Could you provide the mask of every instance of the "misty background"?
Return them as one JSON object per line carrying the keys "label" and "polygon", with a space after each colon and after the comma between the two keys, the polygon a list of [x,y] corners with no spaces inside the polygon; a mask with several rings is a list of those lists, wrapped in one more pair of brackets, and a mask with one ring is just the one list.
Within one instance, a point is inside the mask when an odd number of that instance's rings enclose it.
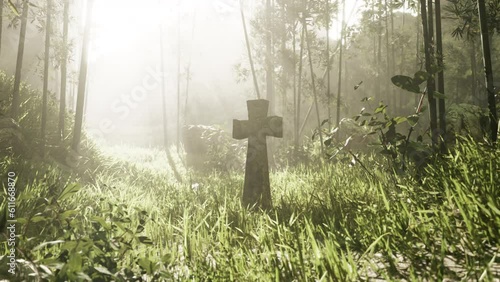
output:
{"label": "misty background", "polygon": [[[177,120],[178,86],[180,89],[180,126],[192,124],[215,125],[230,133],[233,119],[247,119],[246,100],[256,98],[252,81],[238,79],[236,66],[240,64],[248,66],[248,55],[246,49],[239,0],[196,0],[174,1],[154,0],[134,1],[105,0],[96,2],[93,10],[89,59],[89,65],[85,111],[85,124],[87,131],[95,138],[110,144],[131,144],[143,146],[155,146],[163,144],[161,80],[161,50],[160,35],[163,30],[164,70],[169,143],[177,139]],[[34,19],[35,24],[27,24],[26,47],[24,58],[23,78],[34,87],[41,88],[43,71],[43,21],[38,22]],[[7,73],[13,74],[15,69],[15,59],[19,35],[18,24],[11,15],[12,24],[3,26],[5,37],[0,63]],[[74,50],[80,50],[85,18],[85,1],[77,0],[71,6],[70,42]],[[80,52],[71,52],[68,70],[68,103],[74,105],[76,101],[77,82],[80,58]],[[49,78],[49,91],[58,98],[60,90],[60,73],[54,65]],[[245,1],[244,8],[247,26],[250,30],[256,7],[261,4],[251,1]],[[350,24],[357,22],[359,16],[354,12],[362,5],[358,1],[347,1]],[[338,39],[340,33],[339,24],[334,21],[330,36]],[[176,73],[180,56],[180,78]],[[282,109],[278,108],[276,114],[282,115]],[[264,82],[261,91],[265,95]]]}

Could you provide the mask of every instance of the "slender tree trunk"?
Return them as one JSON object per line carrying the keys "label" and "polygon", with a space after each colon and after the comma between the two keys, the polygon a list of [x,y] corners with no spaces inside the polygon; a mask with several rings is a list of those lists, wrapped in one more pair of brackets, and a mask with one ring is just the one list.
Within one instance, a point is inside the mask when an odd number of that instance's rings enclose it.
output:
{"label": "slender tree trunk", "polygon": [[2,38],[3,22],[3,7],[4,3],[2,3],[5,1],[1,1],[3,2],[0,4],[0,56],[1,54],[1,48]]}
{"label": "slender tree trunk", "polygon": [[495,92],[493,81],[493,72],[491,58],[490,41],[488,28],[487,23],[487,17],[485,4],[485,0],[478,0],[478,6],[479,18],[481,30],[481,35],[483,54],[483,60],[486,79],[486,87],[488,95],[488,103],[490,119],[490,125],[491,141],[495,144],[497,140],[498,128],[498,120],[496,107]]}
{"label": "slender tree trunk", "polygon": [[[402,43],[404,42],[400,42],[400,60],[399,69],[400,73],[404,73],[404,68],[406,61],[405,44]],[[403,114],[406,112],[406,108],[408,104],[409,100],[409,98],[408,100],[409,95],[401,95],[401,93],[399,93],[399,90],[397,90],[400,97],[400,105],[401,113],[399,114]],[[405,2],[403,5],[402,21],[404,21],[400,27],[400,30],[401,34],[404,34],[404,29],[406,21],[405,22],[406,10]],[[417,18],[418,20],[418,15]]]}
{"label": "slender tree trunk", "polygon": [[[159,26],[160,32],[159,36],[160,42],[160,67],[162,75],[161,80],[161,86],[162,106],[163,128],[163,144],[164,148],[167,152],[168,154],[168,130],[167,107],[167,100],[165,88],[164,67],[164,53],[163,24],[161,21]],[[161,8],[161,4],[160,0],[159,1],[159,5]]]}
{"label": "slender tree trunk", "polygon": [[[189,96],[189,89],[191,78],[191,67],[192,59],[193,47],[191,47],[190,50],[189,56],[186,73],[186,83],[185,96],[184,101],[185,99],[184,106],[184,113],[183,117],[184,125],[188,124],[188,116],[189,110],[188,106]],[[191,34],[191,42],[194,42],[194,37],[196,22],[196,10],[193,16],[193,17],[193,18]]]}
{"label": "slender tree trunk", "polygon": [[[420,0],[421,6],[421,10],[423,30],[424,43],[425,53],[425,60],[426,70],[428,73],[432,73],[433,57],[432,36],[433,32],[432,17],[432,1],[429,0],[429,10],[426,5],[425,0]],[[436,102],[434,96],[435,82],[433,78],[429,78],[427,82],[427,94],[430,111],[430,121],[431,137],[433,146],[437,146],[438,139],[437,130],[437,125]],[[427,13],[431,16],[429,20]]]}
{"label": "slender tree trunk", "polygon": [[252,57],[251,48],[248,34],[247,30],[245,17],[244,14],[243,7],[240,1],[240,11],[245,37],[245,39],[249,61],[251,69],[254,86],[256,93],[257,99],[261,99],[261,97],[259,89],[258,81]]}
{"label": "slender tree trunk", "polygon": [[274,94],[273,75],[274,71],[273,62],[272,55],[273,57],[272,50],[272,11],[271,0],[266,0],[266,37],[265,41],[266,49],[266,92],[267,100],[269,100],[269,108],[270,114],[275,114],[275,99]]}
{"label": "slender tree trunk", "polygon": [[[349,70],[348,60],[344,60],[343,65],[343,80],[341,93],[347,93],[347,85],[353,85],[352,81],[350,81]],[[349,107],[344,115],[345,116],[351,116],[352,113],[348,110],[352,109]],[[349,56],[346,54],[344,54],[344,57]],[[344,52],[347,52],[347,50],[344,50]]]}
{"label": "slender tree trunk", "polygon": [[297,150],[300,142],[300,134],[299,123],[301,115],[301,102],[302,86],[302,82],[303,60],[304,47],[305,35],[306,30],[305,32],[306,27],[302,25],[302,30],[300,47],[299,58],[298,82],[297,95],[297,106],[296,127],[296,137],[297,137],[295,141],[296,142],[295,146]]}
{"label": "slender tree trunk", "polygon": [[326,94],[327,98],[328,118],[328,122],[329,130],[331,129],[332,125],[331,118],[332,120],[331,113],[331,92],[330,71],[331,67],[330,62],[330,39],[329,35],[330,27],[330,0],[326,0],[326,33],[326,49],[327,71],[327,92]]}
{"label": "slender tree trunk", "polygon": [[[343,58],[343,54],[345,35],[345,0],[343,0],[342,3],[342,10],[341,31],[339,57],[338,83],[337,96],[337,104],[336,123],[336,127],[339,128],[340,124],[340,116],[341,102],[342,80],[342,72]],[[378,81],[378,85],[380,85]]]}
{"label": "slender tree trunk", "polygon": [[317,123],[318,129],[321,145],[321,153],[323,153],[324,149],[323,136],[321,128],[321,122],[317,95],[315,83],[315,79],[313,66],[312,59],[311,45],[311,41],[305,20],[304,19],[303,24],[305,31],[307,46],[308,51],[309,67],[310,65],[311,79],[312,87],[314,102],[317,115]]}
{"label": "slender tree trunk", "polygon": [[88,0],[87,3],[86,19],[83,39],[81,60],[79,77],[78,84],[78,88],[76,108],[74,130],[73,134],[72,149],[78,153],[81,140],[81,136],[83,123],[83,118],[85,101],[86,91],[87,76],[88,64],[88,56],[92,15],[93,6],[95,1],[93,0]]}
{"label": "slender tree trunk", "polygon": [[43,159],[45,156],[46,130],[47,121],[48,91],[48,85],[50,57],[50,44],[51,22],[51,16],[52,2],[51,0],[47,0],[46,11],[46,23],[45,44],[44,65],[43,88],[42,100],[43,100],[42,104],[41,125],[41,153]]}
{"label": "slender tree trunk", "polygon": [[[428,81],[428,85],[430,85],[432,94],[432,102],[429,106],[431,120],[430,122],[431,130],[435,131],[431,136],[436,146],[439,142],[439,133],[438,124],[437,105],[435,97],[434,99],[434,94],[436,87],[435,74],[433,73]],[[436,65],[435,56],[435,52],[434,45],[435,47],[434,26],[434,19],[433,4],[433,0],[427,0],[428,17],[427,18],[428,22],[429,50],[431,62],[431,69],[434,69]],[[431,95],[428,95],[429,99],[431,98]]]}
{"label": "slender tree trunk", "polygon": [[282,9],[282,11],[281,9],[283,19],[282,22],[282,34],[281,43],[282,75],[281,80],[282,102],[282,115],[284,120],[288,119],[287,118],[286,103],[287,105],[287,81],[288,79],[286,71],[287,59],[286,52],[287,38],[286,17],[286,12],[284,4]]}
{"label": "slender tree trunk", "polygon": [[63,50],[61,66],[60,106],[59,109],[59,135],[61,142],[65,137],[65,126],[66,104],[67,78],[68,45],[68,37],[69,15],[69,0],[64,0],[63,23]]}
{"label": "slender tree trunk", "polygon": [[[441,11],[440,0],[436,0],[435,3],[436,32],[436,44],[437,64],[440,70],[438,74],[438,78],[437,85],[439,93],[444,94],[445,90],[444,77],[443,47],[442,36]],[[446,135],[446,112],[445,101],[442,97],[438,99],[439,115],[439,122],[441,147],[441,152],[444,154],[446,150],[446,145],[445,141]]]}
{"label": "slender tree trunk", "polygon": [[[390,81],[391,75],[391,60],[390,56],[391,54],[390,50],[389,29],[389,24],[388,13],[389,15],[388,6],[388,1],[386,0],[384,2],[384,14],[385,12],[384,19],[385,28],[386,58],[386,75],[384,78],[385,81]],[[396,107],[396,98],[393,92],[393,88],[391,86],[391,89],[387,88],[386,90],[386,94],[388,97],[387,102],[391,104],[393,113]]]}
{"label": "slender tree trunk", "polygon": [[297,77],[297,68],[296,47],[296,26],[294,26],[292,34],[292,40],[293,62],[293,86],[292,84],[293,90],[293,111],[292,109],[293,115],[293,138],[294,145],[298,145],[297,139],[298,141],[297,130]]}
{"label": "slender tree trunk", "polygon": [[[421,39],[421,26],[423,26],[423,24],[421,21],[422,17],[421,5],[417,7],[416,27],[416,47],[415,60],[416,58],[415,66],[420,67],[421,70],[420,58],[421,46],[420,37]],[[421,0],[420,0],[418,1],[423,1]]]}
{"label": "slender tree trunk", "polygon": [[[421,20],[423,17],[421,7],[421,5],[417,5],[416,10],[417,8],[416,27],[416,41],[415,66],[419,68],[420,71],[422,68],[422,66],[420,58],[421,46],[422,43],[420,41],[421,35],[421,31],[423,24]],[[418,107],[419,102],[419,98],[416,94],[414,102],[417,107]],[[423,0],[418,0],[421,1]]]}
{"label": "slender tree trunk", "polygon": [[383,75],[381,75],[383,67],[382,66],[382,0],[379,0],[377,6],[378,22],[377,20],[378,36],[377,57],[377,63],[376,67],[377,71],[377,84],[376,89],[379,99],[383,100],[387,97],[386,93],[382,93],[381,90],[381,84],[383,79]]}
{"label": "slender tree trunk", "polygon": [[[391,70],[390,74],[389,79],[393,76],[396,70],[396,54],[395,47],[394,26],[394,19],[393,4],[393,0],[391,0],[390,3],[390,7],[389,11],[391,31],[391,45],[390,43],[391,51]],[[394,98],[394,102],[395,102],[394,106],[397,111],[395,112],[400,113],[402,112],[402,96],[397,94],[394,87],[391,87],[391,94]],[[403,15],[403,26],[404,24],[404,13]]]}
{"label": "slender tree trunk", "polygon": [[21,17],[21,24],[19,42],[18,49],[16,66],[12,99],[11,115],[14,120],[18,120],[19,109],[21,101],[20,96],[20,91],[21,75],[23,60],[25,43],[26,29],[28,16],[29,6],[29,0],[24,0],[23,5],[23,9]]}
{"label": "slender tree trunk", "polygon": [[[177,115],[176,138],[176,147],[177,153],[179,153],[180,147],[180,118],[181,112],[180,114],[181,100],[181,31],[180,27],[181,25],[181,21],[180,8],[178,12],[177,31],[177,85]],[[182,2],[178,1],[178,6],[180,7],[181,3]]]}

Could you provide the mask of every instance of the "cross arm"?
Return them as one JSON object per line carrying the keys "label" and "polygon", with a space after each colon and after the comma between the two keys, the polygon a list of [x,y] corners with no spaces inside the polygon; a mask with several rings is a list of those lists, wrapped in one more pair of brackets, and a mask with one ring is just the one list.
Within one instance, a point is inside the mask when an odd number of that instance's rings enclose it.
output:
{"label": "cross arm", "polygon": [[266,118],[265,127],[266,131],[266,135],[269,136],[273,137],[282,138],[283,136],[283,118],[281,117],[275,116],[271,116]]}
{"label": "cross arm", "polygon": [[249,121],[245,120],[241,120],[233,119],[233,132],[232,130],[233,138],[236,139],[241,140],[249,137],[251,133],[250,131]]}

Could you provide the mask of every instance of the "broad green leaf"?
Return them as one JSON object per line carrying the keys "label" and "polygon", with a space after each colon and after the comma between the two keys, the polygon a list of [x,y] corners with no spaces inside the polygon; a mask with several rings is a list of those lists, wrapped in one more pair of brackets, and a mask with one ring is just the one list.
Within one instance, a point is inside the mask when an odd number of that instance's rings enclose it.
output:
{"label": "broad green leaf", "polygon": [[138,262],[139,266],[145,270],[146,270],[147,273],[150,274],[153,272],[153,264],[149,259],[145,258],[142,258],[138,260]]}
{"label": "broad green leaf", "polygon": [[429,78],[429,74],[427,72],[423,71],[418,71],[414,74],[413,83],[413,84],[418,86],[419,85],[424,82]]}
{"label": "broad green leaf", "polygon": [[75,210],[69,210],[67,211],[66,211],[59,215],[59,219],[62,220],[64,220],[77,214],[78,212]]}
{"label": "broad green leaf", "polygon": [[58,201],[62,201],[68,198],[79,191],[81,189],[81,185],[78,183],[71,183],[73,184],[68,184],[61,193],[58,198]]}
{"label": "broad green leaf", "polygon": [[109,230],[111,229],[111,225],[105,221],[105,219],[101,217],[97,216],[92,216],[91,219],[91,221],[98,222],[105,230]]}
{"label": "broad green leaf", "polygon": [[391,78],[392,83],[397,86],[401,88],[405,89],[405,87],[411,86],[413,83],[413,79],[410,77],[402,75],[396,75]]}
{"label": "broad green leaf", "polygon": [[419,119],[419,116],[417,115],[411,115],[406,118],[408,122],[410,125],[411,126],[415,126],[417,123]]}
{"label": "broad green leaf", "polygon": [[405,117],[395,117],[394,120],[396,124],[399,124],[407,120],[407,118]]}
{"label": "broad green leaf", "polygon": [[25,218],[17,218],[15,219],[17,223],[22,224],[24,224],[28,222],[29,221]]}
{"label": "broad green leaf", "polygon": [[418,85],[419,84],[415,84],[412,78],[407,76],[401,75],[396,75],[391,78],[392,83],[398,87],[399,87],[410,92],[416,93],[420,93],[420,89]]}
{"label": "broad green leaf", "polygon": [[106,267],[102,266],[95,266],[94,269],[100,273],[111,276],[114,276]]}
{"label": "broad green leaf", "polygon": [[82,257],[80,253],[72,251],[74,252],[70,252],[70,256],[67,264],[69,268],[69,270],[73,272],[77,272],[81,271],[82,267]]}
{"label": "broad green leaf", "polygon": [[78,281],[94,281],[85,273],[80,271],[76,273],[78,274],[77,275]]}

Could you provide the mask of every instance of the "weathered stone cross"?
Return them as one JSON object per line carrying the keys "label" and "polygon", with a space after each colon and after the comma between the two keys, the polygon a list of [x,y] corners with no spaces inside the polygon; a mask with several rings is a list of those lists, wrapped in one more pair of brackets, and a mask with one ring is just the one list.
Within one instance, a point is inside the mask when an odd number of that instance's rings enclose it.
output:
{"label": "weathered stone cross", "polygon": [[242,201],[244,206],[253,206],[268,209],[272,207],[270,186],[266,136],[282,138],[283,134],[282,117],[274,116],[268,116],[269,101],[261,99],[257,100],[248,100],[247,104],[249,120],[233,120],[233,138],[238,139],[243,139],[248,138],[248,145],[244,185]]}

